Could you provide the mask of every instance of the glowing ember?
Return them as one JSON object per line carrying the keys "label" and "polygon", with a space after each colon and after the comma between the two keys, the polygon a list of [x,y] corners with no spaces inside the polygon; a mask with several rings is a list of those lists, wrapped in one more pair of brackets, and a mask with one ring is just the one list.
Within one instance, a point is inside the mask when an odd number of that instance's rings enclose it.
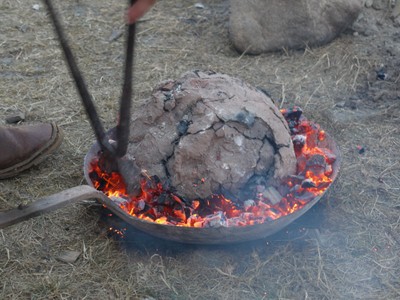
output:
{"label": "glowing ember", "polygon": [[[248,199],[229,199],[222,195],[213,195],[206,199],[200,199],[188,200],[176,194],[174,188],[168,185],[167,181],[162,181],[156,176],[150,176],[144,173],[141,177],[141,195],[134,197],[126,194],[126,190],[121,176],[117,173],[108,174],[101,170],[95,160],[91,164],[90,177],[95,187],[117,202],[126,213],[141,219],[161,224],[191,227],[248,226],[274,220],[300,209],[317,196],[322,195],[332,182],[331,176],[333,171],[332,166],[336,159],[335,154],[328,148],[319,147],[319,143],[325,140],[326,134],[318,125],[309,121],[303,116],[300,108],[296,108],[280,110],[289,126],[297,160],[297,170],[296,174],[285,179],[279,186],[275,187],[256,184],[248,188]],[[192,184],[202,184],[208,179],[203,177],[199,182]]]}

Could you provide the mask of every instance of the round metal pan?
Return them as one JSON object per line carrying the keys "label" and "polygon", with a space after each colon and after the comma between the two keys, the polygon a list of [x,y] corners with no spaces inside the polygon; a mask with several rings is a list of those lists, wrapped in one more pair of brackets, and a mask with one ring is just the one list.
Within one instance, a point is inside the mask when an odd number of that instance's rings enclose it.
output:
{"label": "round metal pan", "polygon": [[[318,202],[324,194],[317,196],[302,208],[291,214],[282,217],[273,221],[268,221],[262,224],[243,226],[224,227],[212,228],[204,228],[182,227],[170,225],[160,224],[140,219],[130,215],[116,205],[112,205],[112,211],[116,213],[122,219],[136,228],[149,234],[161,238],[185,243],[198,244],[223,244],[249,241],[264,238],[277,232],[285,227],[297,219],[305,213]],[[341,160],[339,149],[333,139],[327,134],[325,140],[318,142],[318,147],[327,148],[333,152],[337,157],[332,166],[333,170],[331,177],[333,183],[338,174]],[[89,176],[90,162],[97,157],[100,148],[97,142],[91,147],[84,160],[84,172],[85,178],[89,185],[94,186]],[[112,138],[115,128],[108,132],[109,137]]]}

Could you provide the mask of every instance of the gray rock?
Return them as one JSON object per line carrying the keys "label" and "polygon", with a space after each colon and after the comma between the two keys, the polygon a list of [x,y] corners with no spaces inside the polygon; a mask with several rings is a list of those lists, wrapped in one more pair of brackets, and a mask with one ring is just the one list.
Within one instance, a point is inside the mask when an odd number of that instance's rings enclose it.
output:
{"label": "gray rock", "polygon": [[393,18],[393,20],[394,26],[398,28],[399,26],[400,28],[400,16],[399,16],[395,18]]}
{"label": "gray rock", "polygon": [[374,9],[379,10],[387,9],[388,7],[388,0],[374,0],[372,6]]}
{"label": "gray rock", "polygon": [[360,14],[356,22],[353,24],[352,29],[359,33],[360,35],[365,36],[373,36],[379,34],[379,29],[375,18],[373,18],[367,14],[361,13]]}
{"label": "gray rock", "polygon": [[372,0],[366,0],[365,3],[365,7],[370,8],[373,4],[374,1]]}
{"label": "gray rock", "polygon": [[392,19],[398,19],[398,18],[400,15],[400,0],[397,0],[391,14]]}
{"label": "gray rock", "polygon": [[231,11],[229,29],[230,37],[235,48],[240,52],[245,52],[249,54],[261,54],[259,53],[281,50],[282,48],[297,49],[304,48],[308,46],[319,46],[330,42],[351,25],[357,18],[362,8],[362,2],[359,0],[231,0]]}

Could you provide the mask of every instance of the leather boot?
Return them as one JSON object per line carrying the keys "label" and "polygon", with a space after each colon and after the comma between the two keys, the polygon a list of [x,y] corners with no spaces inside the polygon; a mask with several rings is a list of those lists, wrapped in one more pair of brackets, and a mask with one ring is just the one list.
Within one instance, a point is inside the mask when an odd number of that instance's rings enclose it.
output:
{"label": "leather boot", "polygon": [[63,134],[60,128],[55,123],[51,123],[47,124],[41,124],[13,127],[8,127],[0,126],[0,179],[8,178],[14,176],[23,171],[31,167],[40,163],[49,154],[55,151],[60,145],[63,138]]}

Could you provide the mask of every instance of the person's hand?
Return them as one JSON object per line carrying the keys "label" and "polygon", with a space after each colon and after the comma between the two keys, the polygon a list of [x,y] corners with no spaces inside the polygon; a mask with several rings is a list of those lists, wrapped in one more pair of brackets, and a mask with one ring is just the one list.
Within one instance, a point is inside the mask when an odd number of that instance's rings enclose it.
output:
{"label": "person's hand", "polygon": [[130,24],[134,23],[140,18],[153,6],[156,1],[157,0],[137,0],[136,3],[129,7],[127,14],[127,20],[128,24]]}

